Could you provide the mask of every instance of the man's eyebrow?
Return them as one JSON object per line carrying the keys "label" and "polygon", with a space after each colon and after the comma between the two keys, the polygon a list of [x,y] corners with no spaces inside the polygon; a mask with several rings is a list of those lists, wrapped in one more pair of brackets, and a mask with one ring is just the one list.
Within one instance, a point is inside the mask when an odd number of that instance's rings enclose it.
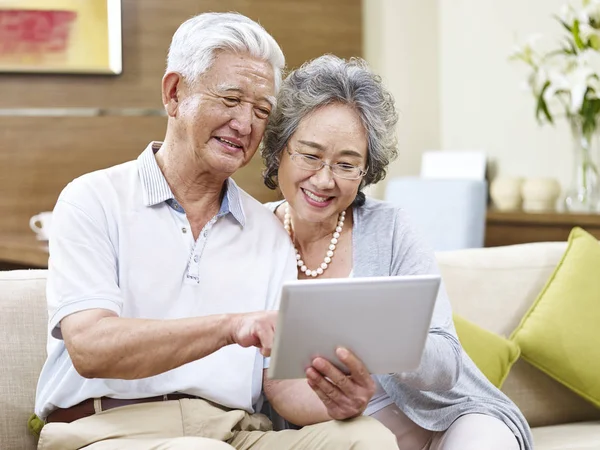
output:
{"label": "man's eyebrow", "polygon": [[[243,90],[238,87],[234,85],[221,84],[217,86],[219,92],[231,93],[244,94]],[[257,100],[263,100],[268,102],[273,109],[276,104],[276,100],[275,96],[267,96],[265,97],[261,97]]]}
{"label": "man's eyebrow", "polygon": [[[326,150],[325,149],[321,144],[311,141],[303,140],[298,140],[298,143],[300,143],[309,147],[322,151]],[[354,156],[362,159],[364,158],[362,154],[354,150],[349,149],[345,149],[340,152],[341,157],[342,156]]]}

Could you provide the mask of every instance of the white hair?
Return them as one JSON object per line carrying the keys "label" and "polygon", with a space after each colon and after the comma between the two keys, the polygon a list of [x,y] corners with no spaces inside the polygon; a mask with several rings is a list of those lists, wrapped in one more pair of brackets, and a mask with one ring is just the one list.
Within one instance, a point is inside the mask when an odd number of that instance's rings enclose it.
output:
{"label": "white hair", "polygon": [[282,72],[285,65],[285,59],[281,49],[273,37],[260,25],[247,17],[237,13],[202,13],[187,20],[179,27],[173,36],[167,58],[167,72],[178,72],[190,83],[196,82],[200,76],[209,69],[214,60],[215,52],[221,50],[227,50],[239,53],[247,53],[253,57],[270,63],[274,73],[276,93],[281,85]]}

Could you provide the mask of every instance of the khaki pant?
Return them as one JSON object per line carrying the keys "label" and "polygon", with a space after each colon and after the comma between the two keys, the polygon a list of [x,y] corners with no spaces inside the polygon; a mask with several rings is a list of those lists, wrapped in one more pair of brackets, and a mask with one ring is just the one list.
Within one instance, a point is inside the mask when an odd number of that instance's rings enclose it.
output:
{"label": "khaki pant", "polygon": [[78,449],[101,450],[189,450],[193,449],[206,450],[248,449],[261,450],[398,450],[395,437],[386,427],[373,418],[361,417],[346,421],[333,421],[305,427],[300,430],[271,431],[271,422],[262,414],[250,414],[241,410],[229,410],[200,399],[183,399],[174,401],[143,403],[107,410],[71,423],[49,423],[43,427],[37,450],[73,450]]}

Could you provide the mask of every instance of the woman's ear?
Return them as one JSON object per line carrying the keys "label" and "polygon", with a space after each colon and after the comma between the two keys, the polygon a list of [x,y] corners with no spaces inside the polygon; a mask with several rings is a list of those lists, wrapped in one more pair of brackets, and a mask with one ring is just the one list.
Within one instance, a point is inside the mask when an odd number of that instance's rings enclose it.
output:
{"label": "woman's ear", "polygon": [[170,72],[165,74],[162,80],[162,101],[168,116],[171,117],[176,117],[179,105],[180,105],[180,97],[183,84],[183,77],[178,72]]}

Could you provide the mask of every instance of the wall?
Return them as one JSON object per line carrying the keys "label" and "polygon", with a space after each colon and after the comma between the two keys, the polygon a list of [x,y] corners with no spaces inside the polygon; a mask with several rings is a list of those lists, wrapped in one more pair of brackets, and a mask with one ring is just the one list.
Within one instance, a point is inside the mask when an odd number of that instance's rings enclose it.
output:
{"label": "wall", "polygon": [[[530,93],[521,87],[526,75],[525,67],[508,61],[508,56],[516,43],[535,33],[542,33],[552,38],[561,34],[560,26],[552,19],[566,0],[423,0],[419,1],[363,0],[364,38],[365,57],[376,71],[381,74],[394,95],[401,114],[399,127],[400,158],[390,167],[390,175],[418,175],[422,151],[430,149],[482,149],[490,157],[492,173],[528,177],[547,176],[557,178],[565,188],[570,180],[572,160],[570,135],[565,123],[560,122],[555,126],[540,127],[534,117],[534,101]],[[383,196],[384,182],[371,191],[374,196]]]}
{"label": "wall", "polygon": [[[12,117],[0,115],[0,241],[10,239],[10,234],[31,234],[28,224],[29,217],[40,211],[52,209],[60,191],[72,179],[84,173],[136,158],[150,140],[160,140],[164,134],[166,121],[164,117],[122,115],[122,108],[161,109],[160,85],[170,38],[179,24],[191,16],[204,11],[238,11],[261,22],[280,44],[287,58],[289,68],[329,51],[345,58],[362,54],[361,0],[251,0],[179,0],[175,1],[153,0],[123,0],[123,42],[124,70],[121,76],[97,76],[0,74],[0,109],[65,107],[104,108],[120,112],[120,116],[109,115],[98,117]],[[273,198],[278,194],[263,187],[261,176],[262,164],[259,157],[234,177],[243,187],[262,202]]]}
{"label": "wall", "polygon": [[444,149],[481,148],[495,161],[498,174],[533,177],[540,176],[556,177],[565,188],[570,180],[572,159],[570,136],[566,124],[540,127],[534,117],[534,100],[531,94],[522,88],[526,73],[525,67],[506,60],[514,44],[537,32],[557,39],[562,30],[560,25],[551,18],[567,0],[439,0],[440,42],[441,141]]}
{"label": "wall", "polygon": [[[417,174],[419,172],[421,155],[424,150],[440,148],[440,124],[439,103],[438,6],[436,0],[403,1],[391,0],[363,0],[364,42],[365,58],[376,73],[380,74],[384,82],[395,98],[400,118],[398,126],[399,157],[389,168],[388,177]],[[382,197],[385,187],[385,180],[370,190],[370,194],[376,197]]]}

